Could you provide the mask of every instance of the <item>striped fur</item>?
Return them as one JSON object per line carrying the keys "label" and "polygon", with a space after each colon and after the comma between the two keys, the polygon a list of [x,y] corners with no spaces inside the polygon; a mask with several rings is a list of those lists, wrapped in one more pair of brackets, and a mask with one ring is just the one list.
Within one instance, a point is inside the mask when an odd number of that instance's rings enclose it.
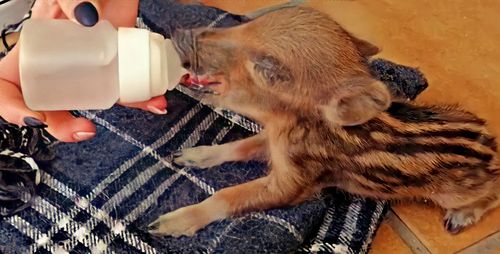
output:
{"label": "striped fur", "polygon": [[[319,183],[347,188],[352,192],[378,198],[388,198],[393,199],[412,198],[432,199],[432,193],[441,192],[460,193],[469,192],[471,188],[484,188],[499,178],[500,170],[495,159],[497,154],[495,139],[488,132],[483,121],[473,115],[455,108],[447,107],[422,107],[411,104],[394,103],[389,109],[378,117],[360,126],[348,127],[333,126],[324,120],[302,118],[289,126],[287,147],[290,159],[297,168],[308,169],[316,178]],[[304,149],[304,146],[308,147],[313,149]]]}

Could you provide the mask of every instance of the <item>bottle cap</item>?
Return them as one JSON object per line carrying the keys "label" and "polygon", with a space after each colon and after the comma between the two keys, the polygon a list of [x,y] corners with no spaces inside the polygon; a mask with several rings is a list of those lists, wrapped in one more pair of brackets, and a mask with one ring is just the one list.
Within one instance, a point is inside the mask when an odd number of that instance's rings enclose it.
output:
{"label": "bottle cap", "polygon": [[146,101],[156,96],[162,95],[168,90],[173,90],[178,84],[183,74],[188,72],[181,67],[181,62],[177,53],[171,41],[163,38],[160,34],[149,32],[148,30],[135,28],[118,28],[118,71],[120,94],[120,102],[130,103],[137,102]]}

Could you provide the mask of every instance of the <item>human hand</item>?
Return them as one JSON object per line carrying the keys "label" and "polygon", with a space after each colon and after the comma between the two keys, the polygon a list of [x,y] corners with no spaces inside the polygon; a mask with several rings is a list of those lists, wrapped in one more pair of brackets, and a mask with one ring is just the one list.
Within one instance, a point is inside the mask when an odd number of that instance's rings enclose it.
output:
{"label": "human hand", "polygon": [[[96,130],[95,125],[90,121],[82,117],[76,118],[66,111],[54,111],[38,112],[30,110],[26,105],[21,92],[19,72],[19,49],[16,45],[0,62],[0,116],[7,121],[19,125],[25,125],[35,127],[46,127],[47,131],[56,138],[64,142],[76,142],[86,140],[95,136]],[[135,25],[138,9],[138,0],[38,0],[32,8],[32,18],[69,19],[85,26],[93,26],[100,19],[107,19],[116,27],[131,27]],[[157,114],[166,114],[167,100],[161,95],[146,102],[127,104],[120,104],[129,107],[142,109]]]}

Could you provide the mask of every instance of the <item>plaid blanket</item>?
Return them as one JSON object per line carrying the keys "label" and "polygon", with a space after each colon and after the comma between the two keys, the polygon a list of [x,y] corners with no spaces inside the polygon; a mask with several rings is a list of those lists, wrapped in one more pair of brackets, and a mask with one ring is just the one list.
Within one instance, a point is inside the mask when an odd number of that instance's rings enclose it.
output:
{"label": "plaid blanket", "polygon": [[265,165],[256,162],[248,163],[230,163],[208,170],[201,170],[190,168],[178,168],[171,164],[171,154],[180,148],[206,144],[223,143],[253,134],[178,90],[168,94],[170,113],[166,116],[159,116],[118,106],[108,111],[97,112],[83,111],[79,113],[98,124],[98,134],[95,139],[78,144],[58,144],[54,146],[56,158],[41,167],[41,182],[38,187],[38,193],[31,207],[1,221],[0,232],[0,249],[7,253],[45,252],[60,253],[220,253],[287,253],[299,250],[327,250],[340,253],[364,253],[384,211],[384,203],[352,197],[329,189],[320,197],[297,207],[273,210],[263,213],[253,213],[246,216],[212,224],[192,238],[156,238],[147,233],[146,225],[161,214],[186,205],[200,202],[219,189],[254,179],[264,174]]}
{"label": "plaid blanket", "polygon": [[[180,148],[228,142],[252,135],[259,131],[261,127],[250,120],[226,110],[202,105],[189,90],[179,88],[166,94],[169,104],[169,114],[162,116],[117,106],[105,111],[82,111],[74,113],[87,117],[97,124],[97,136],[92,140],[77,144],[49,143],[42,130],[7,126],[0,129],[0,168],[24,168],[8,178],[6,173],[0,177],[12,186],[30,187],[30,180],[36,183],[37,171],[41,179],[34,196],[29,190],[18,199],[30,205],[13,215],[0,218],[0,252],[5,253],[366,253],[386,209],[386,203],[354,197],[334,189],[328,189],[315,199],[295,207],[271,210],[213,223],[191,238],[154,237],[147,233],[146,226],[159,215],[203,200],[221,188],[249,181],[263,175],[266,165],[257,162],[243,163],[229,163],[207,170],[175,167],[172,163],[172,153]],[[428,85],[417,70],[381,60],[371,62],[373,73],[388,85],[392,91],[412,99]],[[180,12],[181,7],[168,1],[142,0],[141,5],[141,19],[139,25],[146,23],[154,30],[165,34],[170,11]],[[216,18],[223,11],[201,6],[196,6],[197,17],[207,22]],[[221,21],[230,26],[245,19],[230,14]],[[0,206],[12,206],[0,200]],[[203,10],[216,14],[203,15]]]}
{"label": "plaid blanket", "polygon": [[[98,135],[92,140],[77,144],[51,143],[55,158],[51,160],[37,160],[41,169],[41,182],[31,206],[13,216],[5,217],[0,222],[0,250],[5,253],[232,253],[290,253],[295,252],[366,253],[372,238],[384,213],[385,203],[353,197],[333,189],[326,190],[319,198],[292,208],[276,209],[261,213],[256,213],[212,224],[192,238],[156,238],[146,233],[146,225],[159,215],[183,206],[199,202],[219,189],[254,179],[264,174],[265,165],[256,162],[246,163],[229,163],[207,170],[188,168],[178,168],[172,165],[172,152],[185,147],[228,142],[252,135],[259,126],[244,118],[228,111],[210,108],[201,104],[181,88],[166,95],[169,102],[169,115],[159,116],[133,109],[127,109],[117,106],[107,111],[82,111],[78,113],[94,121],[98,126]],[[11,131],[3,139],[18,140],[31,132]],[[392,65],[384,61],[375,61],[379,64]],[[44,149],[31,149],[37,152]]]}

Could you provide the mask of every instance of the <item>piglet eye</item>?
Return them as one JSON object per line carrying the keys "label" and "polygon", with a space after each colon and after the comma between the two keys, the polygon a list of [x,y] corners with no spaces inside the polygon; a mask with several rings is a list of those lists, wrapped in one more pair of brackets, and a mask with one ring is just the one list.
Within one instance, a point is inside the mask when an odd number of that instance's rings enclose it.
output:
{"label": "piglet eye", "polygon": [[189,62],[183,62],[182,65],[183,68],[186,69],[190,69],[191,67],[191,63]]}

